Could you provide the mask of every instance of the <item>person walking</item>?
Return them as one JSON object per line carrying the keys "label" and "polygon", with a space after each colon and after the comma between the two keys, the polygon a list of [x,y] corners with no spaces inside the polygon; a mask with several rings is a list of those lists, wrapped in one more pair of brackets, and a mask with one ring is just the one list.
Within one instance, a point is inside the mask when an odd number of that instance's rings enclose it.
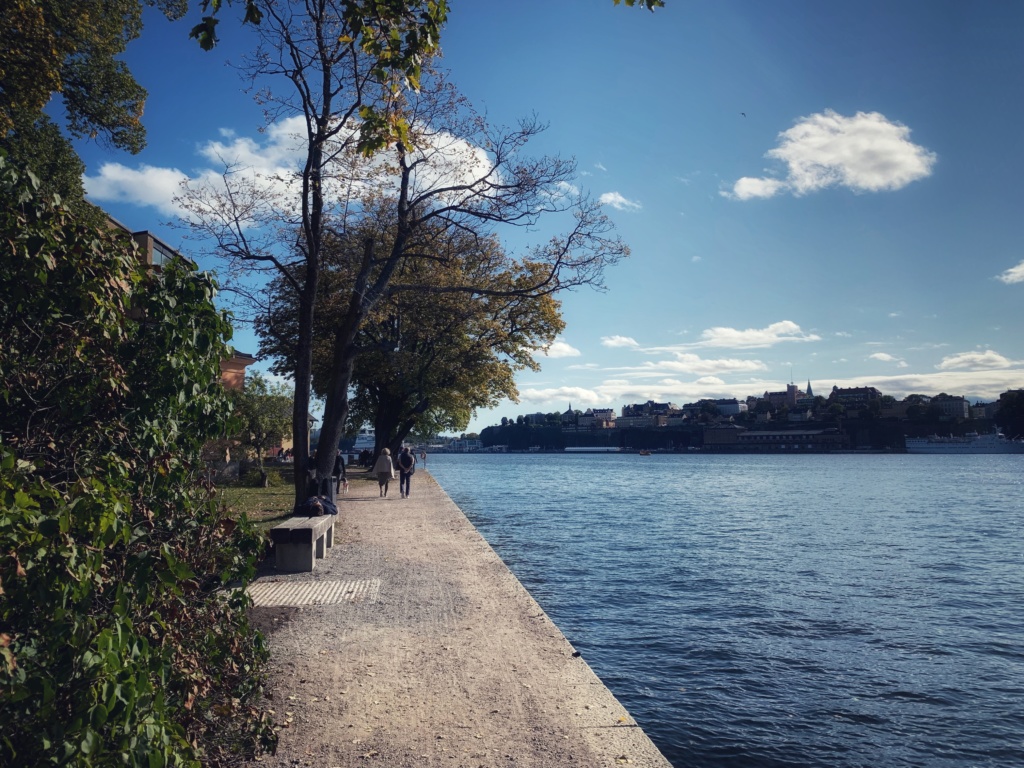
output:
{"label": "person walking", "polygon": [[336,479],[336,487],[335,496],[341,492],[343,486],[347,488],[348,483],[346,475],[344,458],[339,448],[335,461],[333,470],[333,474]]}
{"label": "person walking", "polygon": [[394,478],[394,469],[389,449],[384,447],[373,467],[372,472],[377,475],[380,493],[380,497],[386,498],[388,489],[389,481]]}
{"label": "person walking", "polygon": [[415,472],[416,458],[406,445],[401,451],[398,457],[398,462],[400,485],[400,494],[402,498],[408,498],[410,494],[410,483],[412,474]]}

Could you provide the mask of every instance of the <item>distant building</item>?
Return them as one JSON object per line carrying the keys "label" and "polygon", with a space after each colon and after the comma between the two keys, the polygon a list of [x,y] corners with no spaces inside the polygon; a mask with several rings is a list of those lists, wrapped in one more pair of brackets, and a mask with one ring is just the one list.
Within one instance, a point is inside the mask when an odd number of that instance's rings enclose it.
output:
{"label": "distant building", "polygon": [[577,420],[579,430],[607,429],[615,427],[615,415],[613,409],[588,409],[585,413],[578,415]]}
{"label": "distant building", "polygon": [[838,403],[849,409],[862,409],[867,407],[870,402],[881,399],[882,393],[874,387],[841,388],[834,386],[827,401],[831,404]]}
{"label": "distant building", "polygon": [[714,403],[718,410],[720,415],[725,416],[734,416],[742,413],[746,413],[748,409],[746,402],[741,402],[734,398],[730,399],[725,399],[715,400]]}
{"label": "distant building", "polygon": [[648,401],[643,404],[634,404],[622,406],[621,413],[622,417],[632,417],[658,415],[666,415],[679,410],[678,406],[672,403],[657,403],[653,401]]}
{"label": "distant building", "polygon": [[773,408],[787,407],[791,408],[797,406],[797,400],[805,396],[805,393],[794,384],[790,382],[785,391],[769,392],[765,392],[762,399],[770,403]]}
{"label": "distant building", "polygon": [[951,419],[965,419],[970,417],[970,407],[967,399],[963,397],[941,394],[931,399],[931,406],[938,407],[941,411],[943,417]]}

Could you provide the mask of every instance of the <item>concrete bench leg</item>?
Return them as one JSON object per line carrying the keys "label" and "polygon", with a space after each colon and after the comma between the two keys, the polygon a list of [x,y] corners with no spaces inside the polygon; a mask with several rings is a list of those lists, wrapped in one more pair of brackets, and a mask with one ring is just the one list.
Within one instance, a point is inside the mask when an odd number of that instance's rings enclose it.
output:
{"label": "concrete bench leg", "polygon": [[326,532],[317,538],[315,544],[315,557],[321,559],[325,557],[326,551],[326,538],[327,534]]}
{"label": "concrete bench leg", "polygon": [[[309,543],[278,543],[276,547],[276,567],[280,570],[295,572],[309,572],[314,570],[315,560],[313,546]],[[320,546],[319,539],[317,543],[318,551]]]}
{"label": "concrete bench leg", "polygon": [[334,528],[334,523],[327,529],[326,536],[326,544],[327,548],[333,548]]}

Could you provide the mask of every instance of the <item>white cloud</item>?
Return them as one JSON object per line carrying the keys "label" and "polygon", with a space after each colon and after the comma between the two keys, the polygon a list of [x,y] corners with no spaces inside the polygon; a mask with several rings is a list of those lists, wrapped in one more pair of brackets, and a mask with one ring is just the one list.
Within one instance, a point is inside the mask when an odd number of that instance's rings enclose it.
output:
{"label": "white cloud", "polygon": [[848,332],[842,331],[838,331],[840,332],[835,332],[834,336],[845,338],[852,338],[852,334]]}
{"label": "white cloud", "polygon": [[266,140],[261,141],[239,136],[232,129],[220,129],[221,135],[231,141],[209,141],[199,147],[198,154],[217,167],[227,163],[269,174],[276,173],[291,173],[304,162],[305,144],[305,122],[303,116],[293,116],[269,125],[264,135]]}
{"label": "white cloud", "polygon": [[602,205],[609,205],[618,210],[638,210],[643,207],[640,203],[629,200],[616,191],[614,192],[606,192],[599,197],[598,202]]}
{"label": "white cloud", "polygon": [[1024,364],[1024,361],[1014,361],[992,350],[988,349],[983,351],[965,352],[947,356],[935,367],[939,370],[943,371],[960,370],[988,370],[1005,369]]}
{"label": "white cloud", "polygon": [[779,180],[767,178],[759,178],[743,177],[736,181],[731,192],[721,192],[723,196],[730,197],[742,201],[761,198],[771,198],[786,188],[786,184]]}
{"label": "white cloud", "polygon": [[[230,129],[220,129],[220,139],[208,141],[198,146],[196,152],[204,165],[188,174],[179,170],[141,165],[135,170],[114,162],[103,164],[95,176],[85,176],[84,181],[89,198],[97,202],[120,202],[153,207],[165,214],[184,215],[174,198],[182,194],[182,182],[187,181],[189,189],[202,195],[202,190],[221,191],[225,186],[224,175],[226,168],[238,188],[250,190],[266,203],[287,215],[297,213],[287,209],[298,200],[300,172],[306,153],[304,119],[299,115],[273,123],[258,139],[239,135]],[[485,149],[443,131],[431,133],[413,153],[416,169],[412,182],[415,193],[472,184],[486,177],[491,184],[502,181]],[[384,159],[375,158],[338,169],[324,181],[328,198],[342,201],[354,190],[369,187],[370,171],[383,169]],[[480,195],[481,185],[476,185],[470,190],[454,191],[444,199],[454,202]],[[335,141],[339,145],[355,136],[354,129],[340,131]],[[571,196],[579,191],[567,183],[560,186],[555,194]],[[394,177],[377,173],[375,184],[388,185]]]}
{"label": "white cloud", "polygon": [[637,348],[639,345],[633,338],[617,335],[602,337],[601,340],[601,344],[606,347],[612,348],[627,347]]}
{"label": "white cloud", "polygon": [[607,168],[602,164],[599,162],[594,164],[594,167],[601,171],[607,171]]}
{"label": "white cloud", "polygon": [[909,140],[910,129],[901,123],[888,120],[883,114],[859,112],[849,118],[829,110],[802,118],[791,128],[779,134],[780,144],[767,152],[766,157],[782,161],[786,167],[785,179],[744,177],[735,182],[731,191],[723,191],[721,195],[739,200],[769,198],[786,191],[798,196],[839,185],[855,192],[874,192],[898,190],[917,180],[928,177],[937,159],[935,154]]}
{"label": "white cloud", "polygon": [[91,200],[98,202],[130,203],[137,205],[154,207],[161,213],[167,215],[177,215],[181,212],[173,202],[173,198],[179,193],[181,183],[187,178],[186,174],[176,169],[155,167],[143,164],[136,169],[132,169],[119,163],[102,163],[97,175],[84,177],[86,193]]}
{"label": "white cloud", "polygon": [[582,354],[579,350],[573,347],[561,339],[556,339],[543,353],[550,358],[556,358],[577,357]]}
{"label": "white cloud", "polygon": [[889,362],[896,363],[897,367],[902,368],[906,368],[910,366],[904,360],[887,353],[880,352],[878,353],[874,353],[869,356],[869,359],[885,362]]}
{"label": "white cloud", "polygon": [[783,342],[812,342],[822,340],[818,334],[804,333],[798,324],[787,320],[770,324],[764,329],[737,329],[725,327],[715,327],[702,331],[701,340],[691,346],[748,349],[770,347]]}
{"label": "white cloud", "polygon": [[1017,265],[1007,270],[996,277],[998,279],[1006,284],[1012,284],[1024,282],[1024,261],[1022,261]]}
{"label": "white cloud", "polygon": [[889,318],[897,318],[903,315],[902,311],[893,311],[895,312],[890,312],[888,315]]}
{"label": "white cloud", "polygon": [[634,375],[652,376],[667,373],[685,373],[699,375],[715,375],[719,374],[763,371],[767,370],[767,366],[760,360],[745,360],[732,358],[716,359],[706,359],[692,353],[680,352],[674,352],[674,359],[646,362],[640,366],[614,369],[628,372]]}
{"label": "white cloud", "polygon": [[594,390],[580,387],[555,387],[557,388],[525,389],[520,392],[520,399],[525,402],[536,404],[543,403],[556,407],[560,402],[564,410],[565,404],[571,402],[574,407],[582,406],[589,407],[598,406],[606,402],[599,393]]}
{"label": "white cloud", "polygon": [[692,264],[693,263],[697,263],[701,261],[702,261],[702,257],[698,255],[694,255],[691,259]]}

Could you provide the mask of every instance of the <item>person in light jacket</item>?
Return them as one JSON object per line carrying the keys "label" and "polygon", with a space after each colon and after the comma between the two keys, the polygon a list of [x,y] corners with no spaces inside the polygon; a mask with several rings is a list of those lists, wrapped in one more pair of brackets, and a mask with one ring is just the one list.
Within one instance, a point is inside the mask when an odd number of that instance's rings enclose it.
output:
{"label": "person in light jacket", "polygon": [[387,494],[389,481],[394,478],[394,470],[389,448],[384,448],[378,458],[372,470],[377,476],[381,498],[386,498]]}

